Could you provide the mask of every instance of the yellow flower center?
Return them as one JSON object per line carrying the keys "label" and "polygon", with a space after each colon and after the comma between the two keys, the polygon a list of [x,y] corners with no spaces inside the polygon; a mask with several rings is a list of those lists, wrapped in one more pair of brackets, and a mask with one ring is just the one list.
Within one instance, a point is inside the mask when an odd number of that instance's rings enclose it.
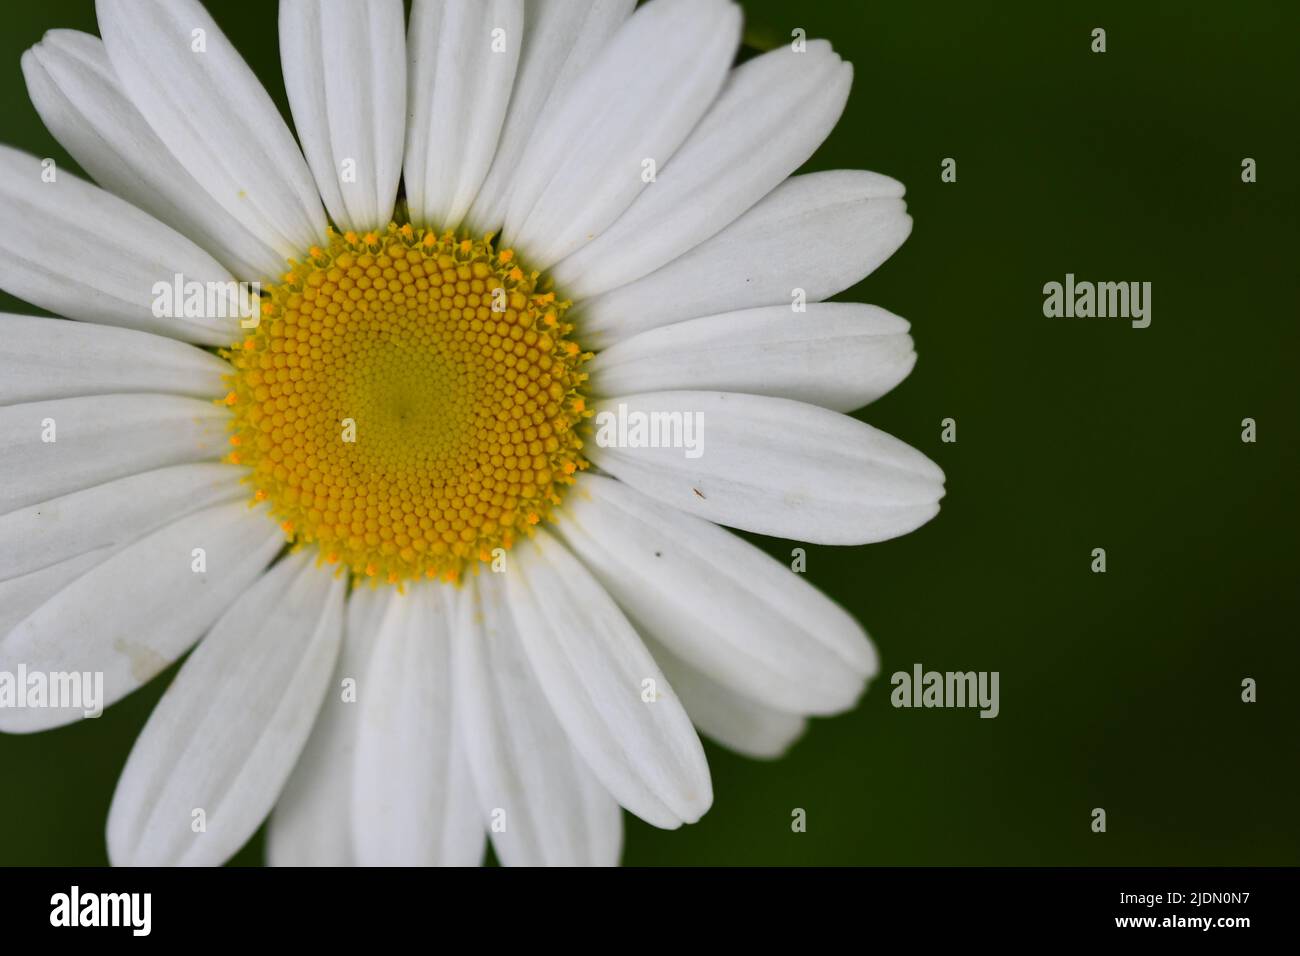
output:
{"label": "yellow flower center", "polygon": [[316,543],[324,559],[361,575],[395,583],[420,576],[456,580],[473,561],[489,561],[548,515],[577,471],[586,467],[575,426],[587,415],[580,366],[586,359],[563,316],[567,308],[541,276],[521,269],[511,250],[495,251],[490,238],[479,241],[392,223],[383,233],[330,235],[327,249],[315,247],[263,296],[261,322],[226,353],[235,370],[225,399],[234,414],[228,461],[250,467],[255,500],[267,500],[292,543]]}

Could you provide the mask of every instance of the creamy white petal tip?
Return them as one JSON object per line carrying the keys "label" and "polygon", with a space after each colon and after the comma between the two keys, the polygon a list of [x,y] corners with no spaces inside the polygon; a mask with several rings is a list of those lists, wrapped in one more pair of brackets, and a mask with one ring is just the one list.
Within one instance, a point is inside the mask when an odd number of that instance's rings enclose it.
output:
{"label": "creamy white petal tip", "polygon": [[643,643],[612,599],[575,557],[553,537],[539,530],[533,539],[517,543],[505,578],[512,615],[531,665],[562,728],[595,775],[626,809],[657,827],[672,828],[698,820],[712,803],[712,785],[701,745],[687,715]]}
{"label": "creamy white petal tip", "polygon": [[800,714],[779,710],[731,690],[678,658],[657,642],[647,638],[647,646],[671,682],[692,721],[701,734],[741,755],[756,759],[776,759],[784,755],[807,730],[809,720]]}
{"label": "creamy white petal tip", "polygon": [[[861,544],[896,537],[919,527],[938,513],[944,478],[938,466],[906,444],[856,419],[819,407],[783,399],[733,393],[676,391],[643,394],[602,401],[596,409],[596,435],[584,448],[599,468],[658,500],[711,521],[757,533],[824,544]],[[620,421],[633,428],[638,421],[669,437],[650,447],[650,430],[642,443],[628,431],[620,438]]]}
{"label": "creamy white petal tip", "polygon": [[900,247],[912,230],[903,199],[904,187],[897,181],[871,172],[840,170],[791,177],[721,232],[644,278],[579,303],[573,313],[583,328],[584,346],[601,348],[637,332],[689,318],[760,306],[822,301],[864,279]]}
{"label": "creamy white petal tip", "polygon": [[766,707],[796,714],[830,714],[853,707],[866,683],[877,671],[877,655],[859,624],[848,613],[783,564],[724,529],[653,500],[622,483],[606,477],[585,474],[571,492],[558,524],[560,533],[621,606],[638,629],[709,680]]}
{"label": "creamy white petal tip", "polygon": [[680,389],[730,391],[786,398],[847,412],[876,400],[903,380],[917,360],[907,321],[875,306],[854,303],[816,303],[797,313],[788,306],[772,306],[683,321],[643,332],[600,352],[588,366],[591,391],[598,396]]}
{"label": "creamy white petal tip", "polygon": [[457,721],[474,776],[480,806],[499,858],[506,865],[616,865],[622,845],[622,820],[619,805],[574,750],[545,697],[519,637],[500,574],[486,573],[471,578],[464,585],[458,623],[454,630]]}
{"label": "creamy white petal tip", "polygon": [[814,40],[798,53],[787,43],[734,69],[719,97],[680,149],[630,207],[610,228],[554,268],[555,281],[575,299],[587,298],[642,278],[716,234],[776,187],[810,157],[834,127],[847,101],[853,73],[824,40]]}

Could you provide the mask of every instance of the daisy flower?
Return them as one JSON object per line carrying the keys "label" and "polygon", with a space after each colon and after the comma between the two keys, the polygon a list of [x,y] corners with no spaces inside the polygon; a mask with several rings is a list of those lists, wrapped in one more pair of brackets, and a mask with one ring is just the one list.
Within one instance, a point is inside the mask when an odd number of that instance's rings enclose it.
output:
{"label": "daisy flower", "polygon": [[[902,184],[857,170],[793,175],[832,130],[848,98],[853,70],[823,41],[795,42],[734,67],[742,12],[723,0],[414,0],[407,23],[401,0],[281,0],[278,21],[284,80],[298,139],[230,41],[196,0],[97,0],[100,37],[54,29],[22,59],[31,98],[51,132],[99,186],[13,148],[0,146],[0,288],[62,318],[0,315],[0,671],[100,674],[111,705],[190,652],[134,745],[109,810],[106,839],[113,864],[221,864],[269,817],[268,858],[274,864],[478,864],[490,839],[505,864],[615,864],[622,850],[621,807],[660,828],[698,821],[713,798],[699,733],[756,758],[782,754],[813,716],[851,709],[878,666],[861,626],[796,572],[720,526],[819,544],[854,545],[904,535],[937,514],[944,476],[922,453],[846,415],[899,384],[916,361],[906,322],[874,306],[823,302],[873,272],[910,234]],[[80,709],[0,707],[0,730],[32,732],[81,718]],[[697,422],[696,445],[662,441]],[[620,423],[601,440],[602,414]]]}

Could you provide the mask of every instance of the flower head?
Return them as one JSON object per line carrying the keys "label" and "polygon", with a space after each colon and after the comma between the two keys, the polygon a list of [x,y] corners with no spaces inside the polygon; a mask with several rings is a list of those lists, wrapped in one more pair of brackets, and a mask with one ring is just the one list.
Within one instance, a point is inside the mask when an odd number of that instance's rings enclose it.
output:
{"label": "flower head", "polygon": [[[488,834],[504,863],[616,863],[621,849],[621,807],[665,829],[698,820],[713,800],[700,732],[746,755],[777,756],[804,730],[805,718],[852,708],[878,664],[861,625],[792,570],[720,526],[823,544],[860,544],[908,533],[937,513],[944,475],[921,453],[845,414],[898,385],[916,361],[906,321],[872,306],[824,301],[874,271],[911,231],[900,183],[865,171],[793,174],[831,131],[847,100],[852,72],[824,41],[800,42],[734,66],[741,11],[729,0],[416,0],[407,23],[401,0],[281,0],[280,35],[285,84],[301,147],[239,54],[198,0],[97,0],[101,37],[55,30],[23,57],[30,94],[49,129],[100,186],[9,147],[0,147],[0,287],[65,319],[0,316],[0,669],[97,675],[110,705],[194,648],[136,743],[114,797],[106,834],[114,863],[215,864],[230,858],[270,812],[269,857],[275,863],[478,863]],[[0,730],[29,732],[76,720],[85,710],[62,700],[0,707]]]}

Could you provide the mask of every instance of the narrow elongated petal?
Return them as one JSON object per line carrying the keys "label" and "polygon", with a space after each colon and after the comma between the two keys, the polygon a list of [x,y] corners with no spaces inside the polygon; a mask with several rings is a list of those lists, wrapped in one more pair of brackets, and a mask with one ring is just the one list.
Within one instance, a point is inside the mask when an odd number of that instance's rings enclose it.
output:
{"label": "narrow elongated petal", "polygon": [[312,733],[274,809],[267,831],[267,859],[272,866],[355,866],[352,826],[352,787],[360,714],[355,691],[368,663],[384,613],[397,592],[392,588],[373,589],[362,585],[348,597],[343,640],[335,670]]}
{"label": "narrow elongated petal", "polygon": [[16,625],[56,594],[87,572],[108,558],[114,551],[113,547],[107,546],[91,550],[40,569],[0,582],[0,655],[3,655],[4,639]]}
{"label": "narrow elongated petal", "polygon": [[607,589],[638,630],[710,680],[769,707],[795,713],[832,714],[852,707],[877,667],[876,654],[861,627],[849,614],[787,567],[725,529],[662,504],[617,481],[602,476],[584,475],[570,494],[557,527],[566,542]]}
{"label": "narrow elongated petal", "polygon": [[285,258],[230,216],[176,159],[127,96],[114,73],[100,38],[74,30],[53,30],[23,55],[22,66],[31,100],[50,132],[99,185],[148,213],[198,244],[242,281],[260,281],[277,278],[285,266]]}
{"label": "narrow elongated petal", "polygon": [[[336,658],[341,633],[344,581],[313,565],[313,554],[305,551],[285,558],[232,606],[185,664],[158,704],[132,750],[114,795],[107,827],[109,856],[114,865],[220,865],[243,845],[270,811],[308,736]],[[201,812],[203,829],[193,825]]]}
{"label": "narrow elongated petal", "polygon": [[[597,409],[597,439],[586,446],[589,458],[603,470],[657,500],[710,521],[753,532],[823,544],[859,544],[888,539],[913,530],[937,514],[944,481],[942,471],[925,456],[895,438],[850,417],[818,407],[782,399],[733,393],[676,391],[644,394],[603,401]],[[645,440],[619,437],[619,421],[643,423]]]}
{"label": "narrow elongated petal", "polygon": [[226,362],[207,352],[169,338],[131,330],[63,320],[0,313],[0,405],[101,394],[162,392],[199,398],[214,398],[223,394],[223,377],[233,371]]}
{"label": "narrow elongated petal", "polygon": [[554,712],[576,750],[622,806],[652,825],[669,829],[698,820],[713,802],[708,768],[697,735],[669,684],[616,604],[577,559],[554,538],[539,529],[533,539],[516,544],[507,576],[510,607],[527,655]]}
{"label": "narrow elongated petal", "polygon": [[573,314],[582,320],[585,346],[602,348],[645,329],[719,312],[802,301],[819,302],[849,287],[871,273],[901,245],[912,229],[900,183],[876,173],[842,170],[793,176],[718,234],[642,279],[579,303]]}
{"label": "narrow elongated petal", "polygon": [[524,154],[509,204],[502,236],[504,244],[516,246],[534,268],[545,269],[590,241],[624,212],[649,181],[648,172],[666,165],[714,100],[726,77],[739,40],[740,9],[726,0],[657,0],[638,9],[566,94],[546,109]]}
{"label": "narrow elongated petal", "polygon": [[[0,146],[0,288],[34,305],[69,318],[147,331],[204,345],[228,345],[239,336],[239,312],[233,295],[234,277],[198,246],[162,223],[123,200],[37,158],[5,146]],[[174,299],[159,298],[175,286],[179,276],[182,283],[198,283],[205,291],[204,316],[186,316]],[[214,304],[223,307],[207,313],[206,292],[215,289]]]}
{"label": "narrow elongated petal", "polygon": [[907,321],[877,307],[858,303],[819,303],[808,305],[805,313],[794,313],[789,306],[772,306],[688,320],[648,330],[623,340],[595,356],[587,367],[592,391],[600,396],[680,389],[729,391],[786,398],[848,412],[881,397],[905,378],[917,361]]}
{"label": "narrow elongated petal", "polygon": [[286,259],[297,256],[325,237],[326,218],[312,175],[293,137],[269,95],[199,0],[96,0],[97,20],[111,64],[128,96],[172,154],[228,214]]}
{"label": "narrow elongated petal", "polygon": [[430,582],[416,585],[391,600],[379,628],[366,671],[357,688],[360,719],[353,772],[352,821],[356,859],[360,865],[462,866],[479,864],[486,843],[466,756],[455,731],[450,631],[453,587]]}
{"label": "narrow elongated petal", "polygon": [[137,473],[169,465],[218,459],[226,447],[227,411],[208,402],[176,396],[130,394],[63,399],[0,407],[0,447],[6,452],[0,459],[0,514],[47,499]]}
{"label": "narrow elongated petal", "polygon": [[19,576],[105,546],[122,546],[186,514],[221,503],[247,497],[247,489],[241,482],[245,471],[233,466],[216,462],[178,465],[140,473],[23,507],[0,516],[0,581]]}
{"label": "narrow elongated petal", "polygon": [[406,63],[404,10],[401,0],[281,0],[279,11],[281,57],[286,89],[303,150],[330,215],[342,228],[363,231],[383,227],[390,221],[401,172],[406,113]]}
{"label": "narrow elongated petal", "polygon": [[454,639],[458,722],[475,780],[480,804],[499,858],[506,865],[616,865],[622,844],[621,809],[573,749],[555,717],[523,649],[505,596],[505,585],[499,574],[483,574],[466,582]]}
{"label": "narrow elongated petal", "polygon": [[[107,707],[144,684],[182,655],[259,576],[283,543],[283,535],[263,509],[252,510],[242,501],[194,512],[118,550],[71,581],[29,613],[0,642],[0,668],[14,672],[19,665],[44,673],[103,672],[103,706]],[[80,709],[40,708],[0,709],[0,731],[30,732],[64,724],[83,716]]]}
{"label": "narrow elongated petal", "polygon": [[575,299],[586,298],[626,284],[651,273],[725,228],[809,159],[840,119],[852,81],[852,67],[842,61],[825,41],[811,41],[801,53],[785,44],[734,69],[717,101],[653,183],[609,229],[554,268],[555,282]]}
{"label": "narrow elongated petal", "polygon": [[778,710],[737,693],[683,662],[664,647],[647,638],[647,647],[672,683],[692,721],[701,734],[742,755],[757,759],[774,759],[782,756],[807,728],[807,719],[801,715]]}
{"label": "narrow elongated petal", "polygon": [[414,0],[409,31],[409,117],[404,168],[408,200],[413,222],[440,230],[457,227],[473,201],[491,166],[511,95],[523,37],[524,9],[522,0]]}
{"label": "narrow elongated petal", "polygon": [[547,104],[562,97],[632,11],[636,0],[531,0],[524,5],[524,32],[514,86],[492,164],[466,219],[475,233],[498,232],[504,219],[510,195],[525,148]]}

